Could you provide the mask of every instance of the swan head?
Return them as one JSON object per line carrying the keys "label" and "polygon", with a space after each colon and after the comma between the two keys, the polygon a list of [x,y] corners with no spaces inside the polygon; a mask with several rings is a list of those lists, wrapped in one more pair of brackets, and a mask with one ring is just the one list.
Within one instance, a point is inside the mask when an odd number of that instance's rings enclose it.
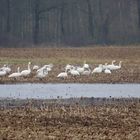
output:
{"label": "swan head", "polygon": [[117,60],[113,60],[112,63],[113,66],[114,64],[116,61]]}
{"label": "swan head", "polygon": [[28,62],[29,65],[31,65],[31,62]]}

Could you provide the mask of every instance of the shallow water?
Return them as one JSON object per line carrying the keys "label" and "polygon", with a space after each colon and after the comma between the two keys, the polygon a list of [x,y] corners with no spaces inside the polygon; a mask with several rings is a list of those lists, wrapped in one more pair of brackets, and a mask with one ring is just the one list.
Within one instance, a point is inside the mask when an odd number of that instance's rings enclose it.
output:
{"label": "shallow water", "polygon": [[22,99],[31,98],[50,99],[54,99],[58,97],[58,96],[63,98],[78,97],[82,97],[80,96],[87,97],[114,97],[118,98],[123,97],[140,97],[140,84],[13,84],[7,84],[5,85],[0,85],[0,98],[18,98]]}

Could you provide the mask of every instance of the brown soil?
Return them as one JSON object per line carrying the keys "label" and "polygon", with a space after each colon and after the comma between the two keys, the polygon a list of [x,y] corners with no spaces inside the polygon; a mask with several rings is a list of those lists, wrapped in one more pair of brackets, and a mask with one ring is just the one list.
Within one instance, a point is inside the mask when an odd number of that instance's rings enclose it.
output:
{"label": "brown soil", "polygon": [[139,140],[140,136],[140,116],[139,118],[140,110],[140,102],[136,99],[134,102],[131,98],[130,101],[126,100],[125,99],[123,103],[118,101],[114,104],[108,101],[108,104],[92,105],[79,105],[78,103],[70,105],[54,103],[55,102],[45,105],[45,103],[37,107],[30,101],[23,106],[17,106],[11,109],[11,107],[5,108],[5,106],[0,108],[0,139],[3,140],[50,140],[89,140],[93,139],[98,140],[100,139],[105,140]]}
{"label": "brown soil", "polygon": [[[1,48],[0,55],[0,66],[2,67],[4,63],[8,63],[11,65],[12,71],[12,72],[16,71],[18,65],[22,68],[20,70],[27,69],[27,65],[28,61],[32,61],[32,66],[36,64],[40,65],[41,66],[45,64],[53,63],[54,64],[54,68],[53,69],[46,78],[40,81],[40,80],[34,77],[34,72],[30,77],[26,78],[21,78],[16,80],[10,79],[6,76],[7,77],[1,77],[0,79],[0,83],[7,83],[32,82],[30,83],[40,82],[49,83],[47,82],[55,83],[53,82],[58,83],[62,82],[67,83],[71,82],[72,83],[76,82],[79,83],[123,83],[127,82],[134,83],[139,83],[140,81],[140,47],[135,47],[131,46],[127,47],[102,47],[98,46],[100,47],[72,48]],[[108,63],[112,63],[110,62],[115,59],[117,61],[116,64],[118,64],[120,60],[123,61],[121,70],[113,71],[111,75],[105,74],[104,73],[100,74],[93,74],[87,77],[88,76],[82,76],[74,78],[70,76],[67,79],[63,80],[59,79],[56,77],[60,72],[64,71],[64,68],[66,64],[72,64],[82,66],[84,60],[86,60],[89,65],[90,65],[91,69],[95,68],[98,64],[102,63],[103,64],[107,62]]]}

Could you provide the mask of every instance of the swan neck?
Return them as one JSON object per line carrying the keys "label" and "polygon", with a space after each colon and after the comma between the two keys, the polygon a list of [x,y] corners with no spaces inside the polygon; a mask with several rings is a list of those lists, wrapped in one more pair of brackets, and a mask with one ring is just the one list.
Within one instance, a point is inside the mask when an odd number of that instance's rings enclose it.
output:
{"label": "swan neck", "polygon": [[121,63],[122,63],[120,60],[119,66],[121,67]]}
{"label": "swan neck", "polygon": [[20,68],[18,66],[17,72],[20,73]]}
{"label": "swan neck", "polygon": [[28,70],[31,70],[30,65],[29,63],[28,66]]}

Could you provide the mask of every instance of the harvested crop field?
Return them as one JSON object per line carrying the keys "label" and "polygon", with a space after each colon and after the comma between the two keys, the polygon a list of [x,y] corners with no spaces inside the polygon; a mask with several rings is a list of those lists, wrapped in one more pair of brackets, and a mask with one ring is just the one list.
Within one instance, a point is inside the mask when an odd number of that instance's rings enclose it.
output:
{"label": "harvested crop field", "polygon": [[138,99],[86,99],[83,98],[79,99],[68,99],[72,101],[65,102],[58,99],[56,100],[51,100],[47,101],[43,100],[26,100],[22,101],[16,100],[0,100],[0,139],[5,140],[20,140],[24,139],[33,140],[44,140],[48,139],[53,140],[67,140],[65,139],[74,140],[89,140],[93,139],[98,140],[96,139],[117,140],[139,140],[140,136],[140,116],[139,118],[140,110],[140,100]]}
{"label": "harvested crop field", "polygon": [[[22,82],[20,83],[27,82],[36,83],[40,82],[49,83],[47,82],[56,83],[62,82],[65,83],[76,83],[74,82],[81,83],[123,83],[127,82],[132,83],[139,83],[140,81],[140,47],[135,47],[131,46],[127,47],[103,47],[97,46],[99,47],[95,47],[73,48],[56,48],[52,47],[46,48],[41,47],[35,48],[1,48],[0,55],[0,64],[1,68],[4,64],[9,64],[11,67],[13,72],[17,71],[17,67],[20,66],[20,70],[22,70],[27,69],[27,65],[30,60],[33,64],[30,66],[37,65],[42,66],[46,64],[53,63],[54,65],[53,69],[49,74],[47,77],[40,81],[39,79],[35,78],[35,74],[33,71],[32,74],[27,78],[20,78],[16,80],[11,79],[7,77],[1,77],[0,79],[0,83],[17,83]],[[90,66],[91,70],[93,70],[99,64],[105,64],[106,62],[109,64],[113,61],[111,60],[116,60],[116,64],[118,65],[119,61],[122,61],[122,68],[116,71],[113,71],[111,75],[103,73],[99,74],[93,74],[89,76],[80,76],[75,78],[71,76],[70,76],[64,80],[60,79],[56,77],[60,72],[64,71],[64,67],[68,64],[72,64],[78,66],[82,66],[85,59]]]}

